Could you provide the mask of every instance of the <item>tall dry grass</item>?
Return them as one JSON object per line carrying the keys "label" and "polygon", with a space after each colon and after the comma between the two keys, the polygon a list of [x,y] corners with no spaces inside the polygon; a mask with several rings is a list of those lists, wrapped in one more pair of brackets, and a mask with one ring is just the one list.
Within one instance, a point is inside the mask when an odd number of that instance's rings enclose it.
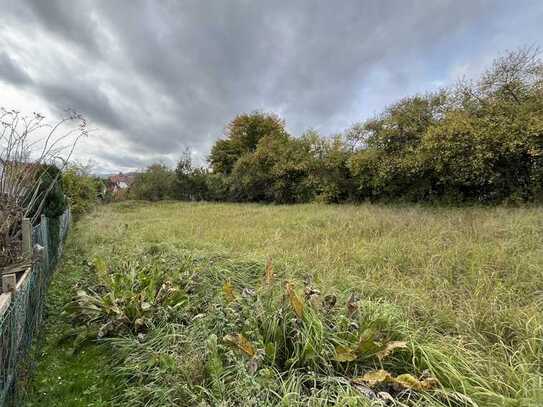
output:
{"label": "tall dry grass", "polygon": [[[235,284],[243,286],[254,272],[242,272],[247,260],[264,264],[267,256],[272,256],[278,278],[305,281],[344,297],[355,291],[371,307],[380,306],[406,322],[412,347],[412,365],[418,368],[426,367],[436,374],[449,393],[447,405],[514,406],[535,406],[543,404],[542,365],[543,318],[541,313],[543,285],[543,208],[432,208],[412,206],[331,206],[317,205],[277,206],[199,203],[169,203],[147,204],[127,202],[101,208],[81,222],[76,237],[86,249],[88,257],[137,254],[138,248],[165,245],[171,250],[221,254],[217,263],[206,270],[217,274],[213,284],[220,288],[222,269]],[[305,380],[296,374],[283,377],[277,397],[288,404],[307,403],[300,395]],[[338,404],[357,405],[360,401],[347,385],[343,393],[327,392],[327,385],[321,385],[322,394],[312,400],[313,405],[327,405],[335,397]],[[420,405],[444,404],[438,395],[419,400]],[[251,379],[238,377],[238,381],[248,380],[247,394],[251,394]],[[133,373],[135,362],[122,367]],[[182,341],[186,349],[187,335]],[[457,394],[455,402],[450,394]],[[122,341],[117,346],[128,346]]]}

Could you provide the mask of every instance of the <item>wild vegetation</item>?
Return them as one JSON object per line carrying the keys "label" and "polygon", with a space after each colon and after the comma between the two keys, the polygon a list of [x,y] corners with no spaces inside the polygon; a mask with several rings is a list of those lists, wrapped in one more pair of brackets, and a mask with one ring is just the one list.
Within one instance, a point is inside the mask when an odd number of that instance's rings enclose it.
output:
{"label": "wild vegetation", "polygon": [[[62,184],[80,218],[68,249],[66,273],[86,276],[70,290],[63,289],[55,306],[64,303],[62,316],[52,322],[58,335],[48,341],[40,369],[56,369],[70,386],[56,386],[51,399],[44,389],[52,385],[44,370],[39,371],[27,397],[31,406],[56,401],[75,404],[154,406],[174,405],[271,406],[488,406],[535,407],[543,404],[542,208],[528,205],[541,202],[543,179],[543,67],[536,50],[528,48],[506,54],[476,81],[464,81],[435,93],[407,98],[385,109],[384,113],[331,138],[310,130],[298,138],[289,134],[281,117],[259,112],[235,116],[210,152],[208,168],[194,167],[188,150],[174,169],[156,163],[136,176],[127,196],[138,199],[94,208],[103,186],[77,165],[63,172]],[[84,397],[77,396],[90,375],[97,375],[101,384],[113,376],[116,387],[92,387]],[[89,361],[86,371],[75,363],[86,352],[108,367]],[[139,200],[216,201],[145,203]],[[412,202],[456,204],[422,206]]]}
{"label": "wild vegetation", "polygon": [[[77,259],[77,271],[92,277],[87,284],[76,283],[64,313],[64,340],[80,351],[113,355],[111,371],[120,383],[112,396],[113,404],[143,406],[186,405],[259,405],[539,406],[543,399],[541,372],[543,321],[541,317],[543,216],[540,208],[444,208],[326,205],[271,206],[251,204],[175,203],[148,204],[129,202],[101,207],[77,224],[68,258]],[[40,365],[62,365],[78,357],[52,348]],[[66,370],[61,378],[77,389],[78,378]]]}
{"label": "wild vegetation", "polygon": [[29,407],[54,406],[110,407],[112,398],[120,381],[115,375],[109,374],[112,356],[105,347],[93,346],[77,349],[73,345],[73,341],[65,337],[71,328],[69,320],[61,317],[64,307],[70,300],[75,286],[92,286],[97,283],[95,276],[84,267],[84,258],[82,258],[78,240],[69,238],[66,243],[63,256],[47,291],[46,302],[46,317],[38,335],[34,339],[27,374],[20,377],[17,389],[19,393],[18,404]]}
{"label": "wild vegetation", "polygon": [[275,115],[259,112],[239,115],[227,125],[222,139],[216,142],[209,157],[210,169],[193,168],[188,154],[181,159],[175,171],[161,165],[153,165],[138,177],[131,194],[133,198],[151,200],[165,199],[292,203],[319,201],[330,202],[377,201],[440,202],[451,203],[484,203],[541,201],[543,180],[543,65],[535,48],[524,48],[502,56],[476,81],[462,80],[455,86],[432,93],[408,97],[388,107],[377,117],[355,125],[342,134],[325,138],[314,131],[308,131],[300,137],[294,137],[286,131],[284,121]]}
{"label": "wild vegetation", "polygon": [[63,171],[62,178],[60,185],[62,191],[69,199],[72,212],[76,219],[94,208],[98,202],[106,200],[105,193],[106,187],[104,182],[98,177],[91,175],[90,168],[76,163],[72,163]]}
{"label": "wild vegetation", "polygon": [[64,211],[65,203],[59,182],[62,177],[62,170],[66,167],[78,140],[88,134],[86,121],[80,114],[71,111],[64,117],[53,123],[47,121],[45,117],[37,113],[27,116],[18,111],[0,108],[0,271],[5,268],[20,265],[30,260],[25,258],[22,248],[22,240],[21,223],[23,218],[29,218],[34,225],[42,214],[53,217],[59,216]]}

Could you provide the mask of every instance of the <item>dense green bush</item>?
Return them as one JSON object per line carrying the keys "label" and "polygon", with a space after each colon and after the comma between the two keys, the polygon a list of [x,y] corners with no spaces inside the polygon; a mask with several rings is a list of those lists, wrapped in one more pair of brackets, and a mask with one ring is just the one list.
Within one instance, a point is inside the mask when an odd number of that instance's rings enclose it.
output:
{"label": "dense green bush", "polygon": [[289,137],[285,132],[279,135],[269,134],[261,138],[254,152],[243,155],[236,163],[232,172],[231,189],[231,197],[237,201],[262,201],[284,203],[307,202],[313,197],[313,189],[309,184],[309,175],[311,170],[312,158],[310,147],[304,140],[300,140]]}
{"label": "dense green bush", "polygon": [[137,174],[130,188],[129,195],[131,198],[144,200],[155,201],[166,199],[171,199],[175,198],[175,173],[162,164],[153,164],[144,172]]}
{"label": "dense green bush", "polygon": [[103,181],[98,178],[91,176],[85,167],[78,165],[73,165],[64,171],[62,179],[62,187],[64,192],[70,199],[72,213],[76,218],[91,210],[103,196],[105,191],[105,185]]}
{"label": "dense green bush", "polygon": [[494,65],[476,82],[463,83],[452,89],[433,94],[405,99],[390,107],[380,116],[363,124],[357,135],[364,146],[355,153],[350,161],[352,173],[357,183],[360,198],[404,199],[414,201],[443,200],[457,202],[471,201],[486,202],[535,200],[539,198],[542,184],[541,169],[543,154],[543,66],[530,49],[523,49],[509,54],[495,61]]}
{"label": "dense green bush", "polygon": [[[42,164],[40,169],[36,172],[39,176],[39,186],[37,194],[45,197],[42,205],[36,205],[36,207],[32,208],[32,213],[40,212],[46,216],[52,218],[62,215],[66,207],[66,203],[62,186],[60,181],[61,175],[61,170],[54,165]],[[30,196],[27,198],[30,200]]]}
{"label": "dense green bush", "polygon": [[355,196],[354,191],[353,177],[348,166],[349,159],[352,154],[352,148],[348,142],[348,138],[338,135],[328,138],[320,137],[315,131],[310,131],[301,138],[308,146],[311,153],[311,157],[309,183],[313,189],[313,194],[317,200],[330,203],[335,203],[353,200]]}
{"label": "dense green bush", "polygon": [[245,154],[250,153],[256,150],[259,142],[264,136],[283,137],[286,133],[284,127],[284,123],[277,115],[255,112],[251,114],[245,114],[239,115],[226,126],[226,138],[216,142],[211,151],[209,159],[213,173],[228,175],[232,172],[237,161]]}
{"label": "dense green bush", "polygon": [[178,163],[175,172],[174,195],[177,199],[184,200],[207,200],[209,199],[207,179],[208,173],[207,169],[201,168],[193,167],[190,152],[190,150],[187,150],[182,158]]}
{"label": "dense green bush", "polygon": [[230,178],[217,174],[207,172],[205,177],[206,185],[206,200],[213,201],[226,201],[229,195],[230,185]]}

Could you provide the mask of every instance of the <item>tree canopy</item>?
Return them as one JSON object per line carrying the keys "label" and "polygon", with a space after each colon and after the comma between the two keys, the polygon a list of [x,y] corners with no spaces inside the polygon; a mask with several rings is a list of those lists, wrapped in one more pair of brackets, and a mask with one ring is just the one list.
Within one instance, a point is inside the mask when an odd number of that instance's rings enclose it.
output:
{"label": "tree canopy", "polygon": [[[407,97],[385,108],[381,114],[353,126],[342,134],[326,137],[312,130],[296,138],[286,132],[284,121],[275,114],[260,112],[237,115],[226,127],[224,137],[216,142],[209,157],[210,169],[192,167],[192,163],[185,157],[180,161],[174,175],[177,192],[167,195],[190,200],[217,200],[294,203],[316,200],[327,202],[361,201],[366,200],[464,203],[469,202],[540,201],[543,197],[543,66],[536,49],[523,48],[496,59],[492,66],[475,81],[462,80],[455,86],[431,93]],[[167,171],[162,167],[149,169],[148,178]],[[157,191],[152,197],[161,196]]]}
{"label": "tree canopy", "polygon": [[235,117],[226,127],[224,138],[216,142],[212,149],[209,157],[209,161],[213,172],[228,175],[232,172],[237,160],[243,155],[256,150],[258,143],[264,136],[279,137],[286,135],[284,127],[284,123],[277,115],[258,112],[254,112],[249,114],[242,114]]}

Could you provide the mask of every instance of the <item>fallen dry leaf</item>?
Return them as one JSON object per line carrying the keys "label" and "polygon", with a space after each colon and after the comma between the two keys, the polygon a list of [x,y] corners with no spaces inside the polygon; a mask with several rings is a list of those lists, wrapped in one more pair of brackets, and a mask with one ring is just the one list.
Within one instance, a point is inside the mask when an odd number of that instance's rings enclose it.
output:
{"label": "fallen dry leaf", "polygon": [[403,341],[393,341],[388,343],[387,343],[383,349],[381,351],[377,352],[377,357],[381,360],[382,360],[391,354],[396,350],[399,349],[403,349],[407,348],[407,342]]}
{"label": "fallen dry leaf", "polygon": [[359,355],[363,355],[368,356],[376,354],[380,350],[381,346],[379,343],[374,341],[374,331],[370,329],[366,329],[363,333],[359,339],[358,344],[355,352]]}
{"label": "fallen dry leaf", "polygon": [[439,385],[438,380],[432,377],[425,378],[421,380],[416,378],[410,374],[403,374],[398,376],[394,379],[394,383],[395,383],[406,389],[416,390],[417,391],[430,390],[434,388]]}
{"label": "fallen dry leaf", "polygon": [[247,356],[251,357],[251,358],[255,356],[256,352],[255,348],[250,341],[241,334],[237,333],[228,334],[223,337],[223,341],[232,346],[236,348],[242,352]]}
{"label": "fallen dry leaf", "polygon": [[236,300],[236,296],[234,290],[234,286],[233,288],[232,284],[228,281],[224,283],[223,288],[223,292],[225,297],[228,302],[232,302]]}
{"label": "fallen dry leaf", "polygon": [[366,384],[370,387],[373,387],[379,384],[393,381],[392,375],[388,372],[382,369],[381,370],[373,371],[367,373],[360,377],[353,379],[353,383],[359,383]]}
{"label": "fallen dry leaf", "polygon": [[353,361],[357,359],[357,355],[353,350],[343,346],[339,345],[335,347],[336,357],[335,355],[335,360],[339,362],[349,362]]}
{"label": "fallen dry leaf", "polygon": [[325,311],[330,311],[335,305],[337,301],[337,297],[335,295],[331,294],[327,295],[326,295],[323,300],[323,307]]}
{"label": "fallen dry leaf", "polygon": [[303,317],[304,309],[304,302],[299,298],[294,289],[292,284],[288,281],[285,283],[285,287],[291,306],[295,313],[297,317],[301,319]]}

